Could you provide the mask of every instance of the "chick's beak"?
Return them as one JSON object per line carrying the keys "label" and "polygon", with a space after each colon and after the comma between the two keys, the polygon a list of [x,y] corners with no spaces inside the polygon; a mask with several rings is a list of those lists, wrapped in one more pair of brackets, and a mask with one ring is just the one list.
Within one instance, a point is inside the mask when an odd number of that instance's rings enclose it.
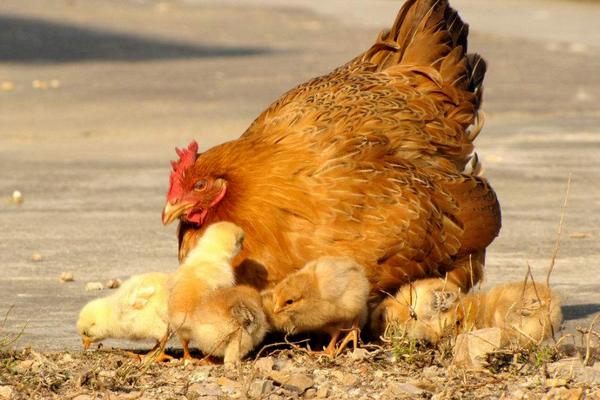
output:
{"label": "chick's beak", "polygon": [[162,221],[164,225],[168,225],[183,214],[187,210],[193,207],[195,205],[191,203],[179,202],[171,203],[168,200],[162,213]]}
{"label": "chick's beak", "polygon": [[82,340],[84,350],[88,350],[90,347],[92,343],[91,339],[88,337],[83,335]]}
{"label": "chick's beak", "polygon": [[275,305],[273,311],[274,314],[277,314],[281,312],[283,308],[283,307],[279,305]]}

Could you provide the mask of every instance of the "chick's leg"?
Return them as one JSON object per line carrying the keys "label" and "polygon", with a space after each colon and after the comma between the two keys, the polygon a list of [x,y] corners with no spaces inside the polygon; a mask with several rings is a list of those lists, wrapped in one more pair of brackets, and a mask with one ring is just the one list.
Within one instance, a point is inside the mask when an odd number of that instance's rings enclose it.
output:
{"label": "chick's leg", "polygon": [[183,339],[181,340],[184,354],[183,357],[183,362],[187,361],[197,365],[211,365],[215,364],[215,363],[211,356],[208,356],[202,359],[198,359],[193,357],[190,352],[189,349],[189,344],[190,340]]}
{"label": "chick's leg", "polygon": [[331,335],[331,339],[328,345],[324,351],[323,352],[323,353],[331,358],[333,358],[336,354],[336,344],[341,332],[339,329],[331,329],[331,330],[327,332]]}
{"label": "chick's leg", "polygon": [[165,350],[166,344],[169,338],[169,334],[167,334],[158,341],[156,346],[147,353],[141,356],[141,361],[145,362],[146,360],[150,360],[158,363],[166,361],[173,359],[174,358],[166,354],[165,355]]}
{"label": "chick's leg", "polygon": [[358,342],[360,331],[359,322],[358,318],[353,321],[352,326],[340,345],[335,354],[336,356],[339,355],[350,342],[351,340],[353,343],[353,349],[358,348]]}

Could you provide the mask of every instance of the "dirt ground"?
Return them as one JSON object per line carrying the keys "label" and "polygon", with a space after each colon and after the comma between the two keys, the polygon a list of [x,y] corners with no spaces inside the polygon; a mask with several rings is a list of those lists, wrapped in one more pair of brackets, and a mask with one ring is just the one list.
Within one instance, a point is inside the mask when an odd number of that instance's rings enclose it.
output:
{"label": "dirt ground", "polygon": [[[7,315],[0,337],[20,337],[8,347],[34,349],[4,354],[0,386],[6,383],[16,388],[29,374],[39,378],[37,371],[14,373],[16,365],[26,360],[57,365],[59,373],[49,372],[48,379],[60,382],[56,390],[46,388],[53,382],[40,383],[39,393],[55,398],[98,389],[107,399],[110,392],[138,394],[144,385],[116,383],[115,377],[99,377],[92,360],[105,360],[109,374],[129,364],[120,355],[82,354],[74,323],[81,305],[102,293],[84,291],[85,284],[153,270],[168,271],[176,267],[175,226],[163,227],[160,220],[174,148],[197,138],[203,149],[237,137],[263,108],[292,86],[340,65],[370,45],[379,30],[390,24],[401,2],[384,0],[298,1],[260,0],[224,1],[4,0],[0,3],[0,171],[0,241],[0,315]],[[480,52],[489,62],[484,101],[487,123],[476,144],[485,172],[500,198],[503,214],[503,231],[488,250],[485,286],[522,279],[529,263],[537,279],[543,280],[552,257],[568,175],[572,181],[556,266],[551,281],[563,298],[564,333],[579,342],[577,327],[586,327],[600,310],[599,246],[600,206],[600,49],[600,7],[597,3],[526,0],[453,1],[471,25],[471,49]],[[388,348],[367,361],[350,361],[347,371],[358,372],[361,389],[354,397],[369,396],[366,385],[408,381],[403,368],[384,357]],[[170,395],[182,399],[195,373],[193,367],[152,366],[137,379],[151,381],[152,388],[137,397],[162,398],[159,389],[170,386],[154,379],[167,371],[167,382],[178,382]],[[549,391],[539,370],[522,378],[489,374],[490,399],[522,389],[531,378],[532,398]],[[430,397],[444,388],[458,392],[445,398],[468,398],[470,377],[465,374],[450,385],[438,384],[422,396]],[[318,369],[328,381],[337,368],[318,367],[303,359],[289,361],[317,382]],[[593,384],[577,378],[573,385],[591,394]],[[24,202],[18,206],[9,200],[14,190],[22,191]],[[73,272],[74,282],[60,283],[62,272]],[[136,344],[108,341],[105,348]],[[211,379],[222,373],[220,368],[206,370]],[[355,385],[338,384],[350,396]],[[424,369],[415,379],[429,381]],[[217,397],[230,396],[220,388]]]}

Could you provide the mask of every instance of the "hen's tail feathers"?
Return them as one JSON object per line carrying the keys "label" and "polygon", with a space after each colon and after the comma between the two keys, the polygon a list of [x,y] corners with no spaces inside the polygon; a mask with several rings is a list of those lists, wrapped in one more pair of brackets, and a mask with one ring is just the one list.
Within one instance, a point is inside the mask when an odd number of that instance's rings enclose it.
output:
{"label": "hen's tail feathers", "polygon": [[[480,55],[467,53],[469,27],[461,19],[456,11],[450,7],[447,0],[407,0],[401,9],[391,29],[380,34],[375,44],[363,55],[362,60],[378,71],[384,71],[392,75],[410,72],[423,78],[418,81],[422,91],[427,92],[435,99],[444,104],[446,119],[442,124],[447,128],[446,137],[439,138],[437,133],[432,134],[432,145],[438,149],[436,157],[445,157],[453,163],[459,171],[463,169],[472,150],[472,144],[482,127],[483,119],[479,114],[483,90],[483,83],[486,71],[486,63]],[[459,131],[465,132],[460,136]]]}
{"label": "hen's tail feathers", "polygon": [[458,88],[469,91],[475,94],[475,102],[478,107],[481,97],[481,90],[486,70],[486,63],[478,54],[467,54],[469,26],[463,22],[456,11],[450,7],[447,0],[407,0],[401,9],[391,29],[380,34],[376,42],[365,54],[363,59],[377,65],[377,70],[384,70],[399,64],[418,66],[431,66],[440,73],[445,83],[449,83]]}

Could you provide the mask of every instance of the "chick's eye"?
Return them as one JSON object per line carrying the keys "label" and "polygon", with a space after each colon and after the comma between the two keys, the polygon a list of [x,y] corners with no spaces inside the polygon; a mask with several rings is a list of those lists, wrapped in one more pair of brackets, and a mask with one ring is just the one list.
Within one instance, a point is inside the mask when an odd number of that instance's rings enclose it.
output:
{"label": "chick's eye", "polygon": [[202,191],[203,190],[207,187],[208,183],[206,179],[202,179],[198,181],[197,181],[194,186],[194,190],[198,191]]}
{"label": "chick's eye", "polygon": [[291,299],[288,299],[285,303],[286,305],[290,305],[294,303],[295,302]]}

